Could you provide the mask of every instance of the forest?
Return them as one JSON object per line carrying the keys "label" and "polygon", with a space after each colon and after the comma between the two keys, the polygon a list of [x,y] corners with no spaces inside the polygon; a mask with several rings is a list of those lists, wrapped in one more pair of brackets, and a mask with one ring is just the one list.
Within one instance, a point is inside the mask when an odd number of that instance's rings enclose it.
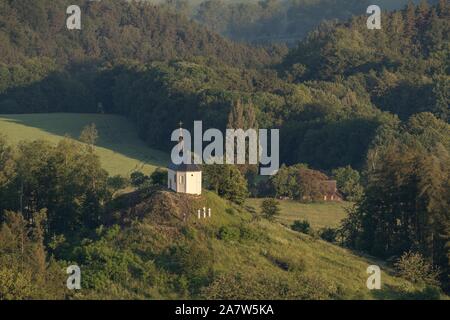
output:
{"label": "forest", "polygon": [[[82,1],[83,26],[81,31],[68,31],[65,26],[67,0],[7,0],[0,2],[0,114],[19,114],[64,112],[119,114],[133,121],[141,138],[148,146],[170,152],[169,136],[182,120],[190,130],[194,120],[202,119],[205,127],[224,129],[232,127],[280,129],[280,158],[283,165],[278,174],[266,180],[257,179],[254,167],[213,166],[205,169],[205,187],[231,203],[223,212],[239,211],[248,196],[314,200],[321,191],[315,182],[335,178],[345,199],[355,204],[332,240],[342,247],[363,252],[384,260],[397,259],[407,252],[419,253],[438,275],[429,283],[448,294],[450,287],[450,5],[444,0],[407,5],[396,11],[383,12],[382,30],[367,30],[366,1],[318,1],[271,0],[241,3],[209,0],[192,7],[188,2],[176,1],[158,5],[152,3],[103,0],[99,2]],[[160,172],[148,177],[134,176],[134,186],[140,190],[128,198],[115,196],[121,184],[102,168],[94,151],[95,135],[91,129],[85,132],[82,146],[67,138],[56,146],[45,141],[23,142],[13,147],[4,136],[0,140],[0,299],[55,298],[78,298],[59,289],[58,284],[65,276],[53,277],[66,261],[82,261],[93,270],[85,280],[91,290],[85,298],[95,298],[110,291],[111,297],[137,298],[223,297],[227,282],[238,286],[239,279],[217,276],[212,270],[213,250],[200,244],[203,236],[218,233],[220,238],[236,237],[244,241],[269,241],[253,227],[242,227],[234,234],[228,229],[198,231],[185,227],[175,239],[196,239],[196,245],[166,247],[169,239],[153,224],[146,227],[133,220],[147,219],[136,214],[143,205],[136,198],[149,200],[157,214],[171,195],[147,194],[164,184]],[[325,281],[313,278],[305,279],[321,289],[296,298],[331,298],[346,297],[339,287],[332,291]],[[136,289],[143,279],[156,289],[144,293]],[[127,239],[131,233],[136,241],[144,239],[146,247],[133,247]],[[267,279],[254,284],[256,289],[274,284]],[[278,298],[293,298],[277,287]],[[204,268],[199,268],[194,259],[204,262]],[[110,242],[120,248],[128,248],[115,252]],[[125,211],[138,217],[122,217]],[[243,293],[253,288],[239,288]]]}

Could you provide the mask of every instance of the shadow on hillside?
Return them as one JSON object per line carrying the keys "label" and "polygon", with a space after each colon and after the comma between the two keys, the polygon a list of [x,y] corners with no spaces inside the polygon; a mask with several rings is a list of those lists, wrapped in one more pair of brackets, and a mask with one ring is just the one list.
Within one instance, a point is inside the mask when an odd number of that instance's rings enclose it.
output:
{"label": "shadow on hillside", "polygon": [[[168,157],[164,152],[147,147],[144,141],[139,138],[136,130],[131,122],[122,116],[114,115],[89,114],[65,113],[38,113],[34,114],[0,114],[0,118],[4,119],[3,121],[38,129],[51,134],[62,137],[67,136],[77,139],[85,126],[94,122],[99,133],[99,138],[95,146],[108,149],[115,153],[120,154],[137,161],[140,163],[134,170],[139,170],[145,165],[150,165],[164,167],[167,165]],[[72,115],[73,120],[69,120]]]}

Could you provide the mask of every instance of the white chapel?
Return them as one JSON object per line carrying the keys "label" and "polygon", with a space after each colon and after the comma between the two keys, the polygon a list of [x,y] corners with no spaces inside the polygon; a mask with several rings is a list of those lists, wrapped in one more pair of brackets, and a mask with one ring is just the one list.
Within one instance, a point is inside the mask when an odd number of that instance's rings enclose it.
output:
{"label": "white chapel", "polygon": [[[198,165],[192,164],[184,164],[176,165],[171,162],[168,168],[168,188],[178,193],[182,193],[196,195],[201,195],[202,191],[202,171]],[[183,148],[183,135],[180,122],[180,136],[179,140],[181,143],[181,148]]]}

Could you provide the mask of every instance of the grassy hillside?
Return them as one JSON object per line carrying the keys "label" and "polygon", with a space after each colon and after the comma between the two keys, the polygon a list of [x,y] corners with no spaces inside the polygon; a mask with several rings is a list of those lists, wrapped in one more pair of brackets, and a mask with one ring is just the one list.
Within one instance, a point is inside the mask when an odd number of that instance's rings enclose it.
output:
{"label": "grassy hillside", "polygon": [[[285,200],[279,201],[280,205],[281,213],[277,220],[284,225],[290,227],[295,220],[307,220],[315,230],[325,227],[338,227],[340,223],[347,215],[346,210],[352,204],[347,202],[329,202],[305,204],[297,201]],[[264,199],[258,199],[254,198],[247,200],[246,205],[258,212],[260,211],[260,206]]]}
{"label": "grassy hillside", "polygon": [[[86,270],[83,287],[87,289],[77,298],[137,298],[154,299],[203,298],[236,299],[360,299],[435,298],[439,297],[438,293],[421,288],[394,276],[389,268],[380,261],[376,261],[312,237],[294,232],[280,223],[263,220],[254,220],[252,214],[244,209],[223,200],[213,193],[205,192],[200,198],[163,191],[151,192],[147,190],[123,196],[117,199],[110,216],[112,226],[98,233],[102,236],[97,240],[86,244],[80,249],[76,249],[76,258],[82,269]],[[382,269],[382,290],[370,291],[366,288],[367,266],[377,263]],[[197,209],[203,207],[212,208],[212,218],[198,220]]]}
{"label": "grassy hillside", "polygon": [[138,137],[136,130],[128,120],[122,117],[113,115],[52,113],[50,114],[0,115],[0,134],[6,135],[10,143],[17,143],[22,140],[28,140],[45,139],[55,143],[67,135],[73,138],[78,138],[84,126],[94,123],[99,133],[96,150],[101,160],[102,165],[112,176],[117,174],[128,176],[134,170],[138,169],[149,174],[158,166],[166,167],[168,158],[165,153],[148,148]]}

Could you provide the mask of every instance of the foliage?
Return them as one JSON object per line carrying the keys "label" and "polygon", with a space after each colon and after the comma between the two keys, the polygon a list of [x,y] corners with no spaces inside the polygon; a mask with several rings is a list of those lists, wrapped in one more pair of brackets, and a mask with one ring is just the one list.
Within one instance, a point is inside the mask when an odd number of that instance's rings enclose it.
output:
{"label": "foliage", "polygon": [[421,282],[426,284],[435,286],[439,284],[439,271],[430,264],[420,253],[410,251],[405,253],[396,261],[395,266],[397,271],[399,275],[415,283]]}
{"label": "foliage", "polygon": [[325,174],[308,168],[307,165],[299,164],[290,167],[282,166],[275,176],[271,177],[270,181],[277,197],[285,197],[305,202],[309,202],[323,199],[323,195],[326,191],[324,183],[328,178]]}
{"label": "foliage", "polygon": [[275,199],[269,198],[270,199],[265,199],[261,204],[261,210],[262,214],[265,218],[270,220],[274,220],[276,216],[278,216],[280,213],[279,203]]}
{"label": "foliage", "polygon": [[204,167],[204,173],[205,187],[215,192],[222,197],[238,204],[242,204],[248,196],[247,182],[236,166],[230,165],[208,165]]}
{"label": "foliage", "polygon": [[361,198],[363,192],[363,188],[360,183],[361,181],[359,172],[353,169],[349,166],[346,167],[338,168],[332,171],[332,176],[337,182],[337,186],[339,191],[344,195],[346,200],[351,201],[356,201]]}
{"label": "foliage", "polygon": [[167,170],[165,170],[161,168],[157,168],[150,176],[151,181],[153,185],[163,186],[167,186]]}
{"label": "foliage", "polygon": [[107,182],[108,186],[109,187],[115,192],[122,189],[126,188],[130,183],[129,179],[126,178],[119,175],[114,176],[110,177],[109,177]]}
{"label": "foliage", "polygon": [[226,241],[235,241],[239,240],[240,236],[240,230],[237,228],[233,227],[223,226],[219,231],[218,235],[219,239]]}
{"label": "foliage", "polygon": [[336,239],[338,235],[338,230],[333,228],[326,227],[319,230],[319,235],[321,239],[328,242],[335,243],[337,239]]}
{"label": "foliage", "polygon": [[143,173],[139,171],[134,171],[136,172],[132,172],[130,176],[131,184],[135,187],[140,187],[144,185],[150,178]]}
{"label": "foliage", "polygon": [[30,222],[24,218],[22,214],[9,211],[5,212],[3,216],[3,221],[0,226],[0,300],[45,299],[63,299],[66,293],[63,287],[60,285],[63,281],[65,275],[61,267],[57,266],[54,260],[49,260],[45,249],[44,242],[46,218],[46,210],[31,214]]}
{"label": "foliage", "polygon": [[[448,270],[449,262],[447,254],[449,230],[448,226],[450,207],[449,199],[450,189],[450,160],[447,139],[439,133],[449,131],[449,125],[428,114],[420,114],[413,117],[398,137],[386,140],[375,146],[369,156],[368,162],[370,166],[368,185],[364,196],[342,226],[347,245],[361,249],[382,257],[399,256],[406,251],[412,250],[421,253],[428,261],[432,261],[442,269],[444,274]],[[424,127],[422,122],[417,119],[435,120]],[[445,276],[441,278],[444,288],[449,284]],[[429,139],[431,131],[434,138]]]}
{"label": "foliage", "polygon": [[306,234],[309,234],[311,230],[310,223],[306,220],[302,220],[304,221],[297,220],[296,222],[295,220],[291,227],[292,230]]}
{"label": "foliage", "polygon": [[[0,61],[7,64],[22,61],[27,58],[54,57],[60,64],[69,60],[78,61],[98,60],[111,61],[123,58],[146,61],[182,58],[211,55],[232,63],[240,63],[253,60],[254,54],[270,59],[269,53],[261,49],[250,53],[250,46],[236,44],[208,31],[197,24],[190,22],[188,18],[153,5],[147,2],[136,2],[104,0],[100,2],[82,1],[78,4],[81,8],[83,17],[82,32],[76,37],[67,32],[65,23],[66,15],[60,8],[67,8],[67,2],[63,0],[43,0],[38,3],[26,3],[19,1],[2,3],[2,8],[0,18],[5,26],[0,34],[4,44]],[[109,37],[97,36],[101,32]],[[44,34],[52,34],[52,37],[45,37]],[[237,56],[228,54],[233,51]],[[35,71],[43,71],[38,67]]]}
{"label": "foliage", "polygon": [[101,167],[97,155],[92,150],[69,139],[63,139],[56,146],[44,141],[23,142],[17,147],[16,156],[12,161],[16,162],[13,174],[0,193],[0,217],[3,210],[12,210],[22,212],[24,217],[28,217],[34,212],[38,212],[43,209],[47,209],[48,225],[49,232],[57,234],[62,233],[81,234],[86,230],[97,225],[101,219],[103,205],[110,197],[107,186],[107,174]]}

